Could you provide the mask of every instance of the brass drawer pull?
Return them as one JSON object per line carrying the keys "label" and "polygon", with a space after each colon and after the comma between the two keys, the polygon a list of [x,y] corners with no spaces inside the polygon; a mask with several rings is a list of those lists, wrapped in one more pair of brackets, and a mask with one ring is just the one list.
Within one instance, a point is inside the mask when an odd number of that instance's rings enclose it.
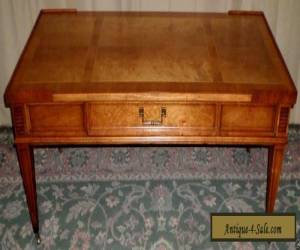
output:
{"label": "brass drawer pull", "polygon": [[145,120],[144,115],[144,107],[140,107],[139,110],[139,117],[143,118],[142,119],[142,124],[145,126],[161,126],[163,123],[163,117],[164,119],[167,115],[167,112],[165,107],[161,107],[160,116],[160,120]]}

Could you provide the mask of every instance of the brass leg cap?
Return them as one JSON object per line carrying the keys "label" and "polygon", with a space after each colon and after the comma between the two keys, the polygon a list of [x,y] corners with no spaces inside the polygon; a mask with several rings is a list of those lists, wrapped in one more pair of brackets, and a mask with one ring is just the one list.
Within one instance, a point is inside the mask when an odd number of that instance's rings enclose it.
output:
{"label": "brass leg cap", "polygon": [[41,239],[39,234],[37,234],[39,233],[35,234],[37,246],[38,245],[42,244],[41,243]]}

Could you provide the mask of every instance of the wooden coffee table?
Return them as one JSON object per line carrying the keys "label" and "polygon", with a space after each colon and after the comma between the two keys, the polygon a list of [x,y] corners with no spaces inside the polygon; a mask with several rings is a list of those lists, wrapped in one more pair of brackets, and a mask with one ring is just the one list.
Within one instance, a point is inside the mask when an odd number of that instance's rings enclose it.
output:
{"label": "wooden coffee table", "polygon": [[38,236],[39,229],[37,200],[33,153],[33,147],[41,145],[104,144],[198,144],[261,145],[269,148],[269,158],[266,205],[266,212],[272,212],[278,186],[284,150],[287,140],[288,121],[290,110],[296,101],[296,89],[274,40],[263,14],[259,12],[233,12],[216,14],[168,13],[112,13],[45,10],[41,12],[5,93],[6,104],[11,108],[18,157],[34,233]]}

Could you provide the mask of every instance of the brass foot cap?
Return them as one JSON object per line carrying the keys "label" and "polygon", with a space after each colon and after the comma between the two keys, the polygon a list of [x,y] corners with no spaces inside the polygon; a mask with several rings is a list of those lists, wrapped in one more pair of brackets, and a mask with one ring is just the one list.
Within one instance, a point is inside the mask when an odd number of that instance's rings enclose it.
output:
{"label": "brass foot cap", "polygon": [[38,233],[36,234],[35,235],[37,245],[40,245],[41,243],[41,239],[39,234]]}

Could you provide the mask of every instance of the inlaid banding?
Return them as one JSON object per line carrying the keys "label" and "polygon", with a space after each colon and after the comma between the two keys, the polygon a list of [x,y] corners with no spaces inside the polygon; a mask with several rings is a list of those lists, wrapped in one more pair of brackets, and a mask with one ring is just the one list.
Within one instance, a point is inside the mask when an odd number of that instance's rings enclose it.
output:
{"label": "inlaid banding", "polygon": [[289,108],[287,107],[282,107],[280,110],[280,115],[278,127],[278,132],[281,133],[286,133],[287,131],[288,122],[289,118]]}
{"label": "inlaid banding", "polygon": [[24,107],[22,106],[17,106],[12,109],[13,111],[14,126],[15,132],[18,135],[24,135],[25,133],[25,122]]}

